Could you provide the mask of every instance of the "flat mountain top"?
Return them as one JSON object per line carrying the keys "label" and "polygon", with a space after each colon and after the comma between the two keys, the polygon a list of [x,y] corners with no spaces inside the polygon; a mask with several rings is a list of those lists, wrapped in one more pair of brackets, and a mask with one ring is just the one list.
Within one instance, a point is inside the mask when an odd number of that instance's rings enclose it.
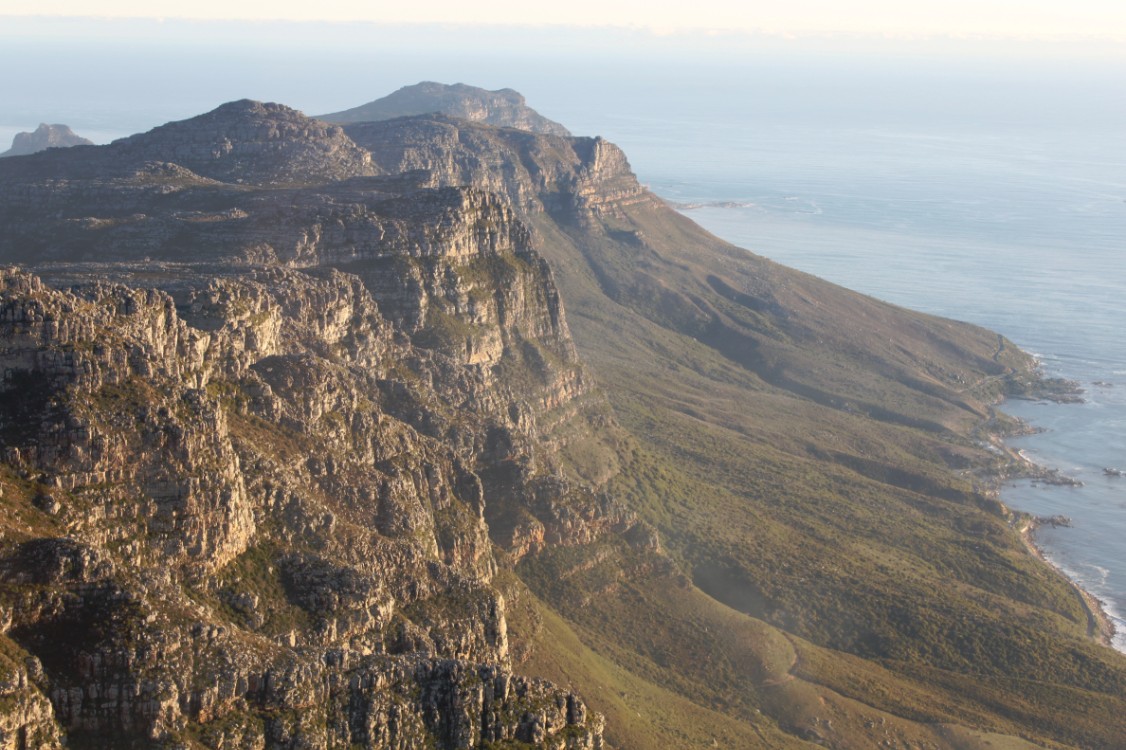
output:
{"label": "flat mountain top", "polygon": [[387,96],[351,109],[329,114],[321,115],[320,119],[338,123],[370,122],[409,116],[438,113],[461,119],[502,127],[515,128],[543,134],[569,136],[569,132],[564,126],[544,117],[526,105],[525,97],[511,89],[489,90],[460,83],[449,85],[433,82],[422,82],[401,89]]}
{"label": "flat mountain top", "polygon": [[18,133],[13,139],[12,147],[8,151],[0,153],[0,157],[16,156],[32,154],[53,147],[67,147],[79,145],[93,145],[92,141],[76,134],[66,124],[53,124],[41,123],[35,131]]}

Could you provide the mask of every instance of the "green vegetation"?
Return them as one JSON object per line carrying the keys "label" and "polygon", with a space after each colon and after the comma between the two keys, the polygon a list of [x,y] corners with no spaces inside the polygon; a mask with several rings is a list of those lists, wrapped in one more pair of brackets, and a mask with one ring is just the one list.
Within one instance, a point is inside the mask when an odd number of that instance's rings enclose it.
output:
{"label": "green vegetation", "polygon": [[[1077,747],[1112,747],[1111,738],[1125,736],[1126,664],[1121,656],[1089,640],[1084,606],[1064,579],[1028,554],[999,504],[988,493],[991,472],[1003,467],[972,438],[1004,390],[1032,388],[1031,359],[986,330],[890,308],[724,245],[660,206],[640,206],[594,230],[545,217],[537,223],[567,306],[576,343],[624,429],[610,491],[657,528],[677,573],[622,545],[550,551],[520,565],[520,577],[537,596],[540,633],[533,635],[529,668],[569,682],[609,717],[607,737],[627,747],[692,746],[654,718],[643,732],[607,694],[607,685],[646,684],[754,731],[782,730],[778,747],[833,736],[840,747],[867,747],[893,737],[916,742],[952,742],[936,725],[952,725],[961,747],[981,747],[1001,737]],[[716,720],[679,710],[677,731],[700,734]],[[571,649],[593,651],[603,668],[577,667]],[[662,714],[674,709],[652,692]],[[746,746],[772,746],[764,734]],[[513,626],[515,642],[527,624]],[[567,629],[572,645],[559,646]]]}
{"label": "green vegetation", "polygon": [[[473,183],[476,171],[498,169],[532,227],[509,224],[501,201],[465,187],[399,192],[393,177],[290,189],[220,186],[138,201],[137,228],[89,232],[73,221],[115,203],[97,180],[74,179],[88,195],[54,220],[22,205],[4,215],[43,228],[60,249],[29,243],[11,257],[116,259],[153,249],[157,262],[126,266],[129,283],[207,287],[219,272],[235,287],[244,266],[184,267],[160,282],[154,268],[191,250],[211,259],[236,250],[267,259],[304,238],[292,269],[254,267],[255,284],[277,284],[278,302],[235,294],[196,321],[213,332],[309,305],[279,323],[278,350],[245,370],[249,337],[211,337],[205,367],[188,381],[151,367],[168,298],[121,319],[49,354],[117,363],[90,386],[14,372],[0,398],[0,442],[25,452],[0,469],[3,501],[0,609],[14,613],[0,644],[0,668],[40,654],[51,690],[85,686],[94,655],[107,665],[106,686],[147,680],[182,690],[178,718],[165,739],[187,747],[323,743],[331,716],[337,729],[398,718],[401,743],[440,747],[430,729],[446,720],[424,665],[450,666],[470,703],[488,688],[476,663],[502,661],[497,589],[504,594],[513,667],[575,691],[607,720],[606,739],[618,748],[1116,748],[1126,734],[1126,660],[1090,639],[1088,610],[1068,582],[1030,555],[990,482],[1014,466],[988,442],[1020,426],[994,409],[1003,394],[1067,394],[1068,385],[1039,381],[1030,358],[991,331],[893,308],[726,245],[638,190],[609,146],[594,160],[595,140],[550,138],[427,119],[414,132],[415,163],[450,164],[424,182]],[[561,692],[533,692],[496,710],[509,728],[529,709],[567,705]],[[348,324],[336,302],[360,291],[340,270],[357,273],[373,297]],[[122,720],[89,703],[78,719],[112,735]],[[245,217],[223,230],[200,218],[236,205]],[[479,498],[496,548],[491,560],[479,522]],[[71,746],[94,746],[106,738],[75,732]],[[223,707],[193,692],[226,691]],[[537,252],[508,248],[534,236]],[[388,717],[364,713],[386,698]],[[426,123],[453,137],[436,142]],[[304,274],[327,282],[309,291]]]}
{"label": "green vegetation", "polygon": [[272,637],[286,634],[292,631],[308,629],[315,621],[314,614],[294,602],[295,598],[287,588],[279,552],[273,544],[266,542],[250,547],[224,568],[214,586],[217,592],[212,601],[228,619],[242,627],[258,631]]}

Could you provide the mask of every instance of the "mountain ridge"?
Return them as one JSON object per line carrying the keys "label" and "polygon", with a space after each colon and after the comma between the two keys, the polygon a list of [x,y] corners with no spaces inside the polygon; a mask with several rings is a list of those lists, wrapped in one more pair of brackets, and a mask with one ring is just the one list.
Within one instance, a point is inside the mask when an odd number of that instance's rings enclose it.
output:
{"label": "mountain ridge", "polygon": [[427,81],[404,87],[384,97],[348,110],[318,116],[319,119],[342,124],[393,119],[399,117],[439,113],[459,119],[502,127],[510,127],[548,135],[570,136],[569,131],[564,126],[541,115],[527,105],[524,96],[510,88],[491,91],[461,83],[450,85]]}
{"label": "mountain ridge", "polygon": [[[149,746],[388,747],[425,740],[443,746],[649,747],[984,746],[1114,746],[1126,677],[1121,658],[1086,639],[1086,615],[1066,581],[1026,554],[1016,530],[1020,522],[985,485],[1014,466],[986,447],[990,431],[1015,427],[991,406],[1001,395],[1042,391],[1033,360],[988,330],[898,309],[771,263],[708,235],[639,186],[622,151],[601,139],[535,134],[432,115],[329,127],[278,105],[239,102],[110,146],[0,163],[0,257],[32,267],[4,275],[3,501],[11,512],[0,539],[4,662],[14,679],[0,737]],[[59,650],[60,639],[108,612],[113,623]],[[1029,672],[1040,676],[1035,694],[1017,689]],[[106,698],[121,683],[141,700]],[[156,643],[167,657],[140,659]],[[204,159],[226,137],[232,149]]]}

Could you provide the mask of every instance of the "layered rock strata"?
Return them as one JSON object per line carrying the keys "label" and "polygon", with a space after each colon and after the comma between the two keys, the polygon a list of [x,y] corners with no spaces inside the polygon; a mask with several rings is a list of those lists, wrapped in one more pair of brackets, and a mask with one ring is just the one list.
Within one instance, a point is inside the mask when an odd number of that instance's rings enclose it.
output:
{"label": "layered rock strata", "polygon": [[[471,187],[429,188],[377,176],[367,153],[340,130],[276,106],[241,102],[92,152],[89,160],[69,163],[47,154],[37,170],[18,164],[4,184],[5,257],[57,261],[32,274],[13,268],[0,275],[0,422],[5,502],[17,509],[0,537],[4,648],[11,655],[0,747],[111,741],[121,746],[246,747],[470,747],[511,741],[564,749],[601,747],[601,723],[574,694],[512,674],[503,597],[492,583],[500,555],[513,560],[548,545],[579,544],[638,522],[598,488],[565,475],[559,454],[578,424],[607,418],[574,351],[553,276],[506,199]],[[60,208],[49,219],[38,201]]]}
{"label": "layered rock strata", "polygon": [[[600,747],[604,724],[570,685],[612,719],[606,733],[625,746],[837,747],[886,746],[985,748],[995,741],[1100,748],[1122,733],[1123,671],[1089,642],[1071,589],[1024,555],[1007,510],[973,480],[1002,461],[971,439],[1002,392],[1036,392],[1032,360],[992,332],[895,308],[784,268],[708,236],[638,185],[621,150],[600,139],[540,134],[431,115],[336,127],[284,107],[243,101],[103,147],[60,150],[0,162],[0,259],[25,266],[0,273],[0,747]],[[572,329],[619,419],[577,354]],[[518,675],[523,670],[569,685],[567,690]]]}

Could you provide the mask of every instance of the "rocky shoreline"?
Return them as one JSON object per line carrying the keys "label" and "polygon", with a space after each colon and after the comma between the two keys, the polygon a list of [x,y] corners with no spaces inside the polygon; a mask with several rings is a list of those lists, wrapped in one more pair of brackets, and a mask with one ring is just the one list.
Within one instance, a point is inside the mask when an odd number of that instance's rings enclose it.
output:
{"label": "rocky shoreline", "polygon": [[1064,523],[1059,522],[1060,517],[1038,517],[1025,514],[1018,514],[1019,518],[1017,525],[1020,536],[1029,552],[1063,576],[1068,580],[1082,603],[1088,619],[1088,636],[1109,648],[1114,648],[1113,641],[1116,631],[1113,621],[1104,608],[1105,603],[1083,588],[1080,584],[1073,580],[1047,556],[1035,540],[1035,531],[1043,525],[1056,526],[1065,525],[1070,527],[1070,522]]}
{"label": "rocky shoreline", "polygon": [[[1005,506],[1025,546],[1031,554],[1060,574],[1074,589],[1082,604],[1088,618],[1088,636],[1102,645],[1114,649],[1113,639],[1116,633],[1114,622],[1105,609],[1105,603],[1085,589],[1050,559],[1036,542],[1035,531],[1044,526],[1071,528],[1072,520],[1064,515],[1038,516]],[[1078,487],[1085,486],[1082,481],[1062,473],[1059,469],[1038,464],[1027,456],[1023,450],[1011,448],[1004,442],[1005,438],[1039,434],[1043,429],[1019,419],[1002,430],[997,430],[996,415],[985,427],[990,433],[990,443],[1010,461],[1007,469],[994,478],[1000,496],[1000,482],[1012,479],[1025,479],[1047,485]],[[1007,398],[1051,401],[1062,404],[1083,403],[1083,390],[1078,382],[1063,378],[1040,378],[1021,393],[1008,393]]]}
{"label": "rocky shoreline", "polygon": [[[1035,531],[1042,526],[1071,527],[1071,519],[1064,515],[1038,516],[1010,509],[1014,520],[1014,525],[1029,552],[1064,577],[1071,585],[1080,599],[1088,618],[1088,636],[1109,648],[1114,648],[1113,640],[1116,630],[1113,621],[1104,608],[1104,603],[1071,578],[1047,556],[1035,540]],[[1000,436],[996,439],[1003,451],[1021,471],[1004,478],[1023,478],[1052,485],[1082,487],[1083,481],[1062,474],[1059,469],[1043,466],[1031,460],[1023,451],[1006,446]],[[1014,434],[1036,434],[1040,429],[1022,422],[1028,429]]]}

